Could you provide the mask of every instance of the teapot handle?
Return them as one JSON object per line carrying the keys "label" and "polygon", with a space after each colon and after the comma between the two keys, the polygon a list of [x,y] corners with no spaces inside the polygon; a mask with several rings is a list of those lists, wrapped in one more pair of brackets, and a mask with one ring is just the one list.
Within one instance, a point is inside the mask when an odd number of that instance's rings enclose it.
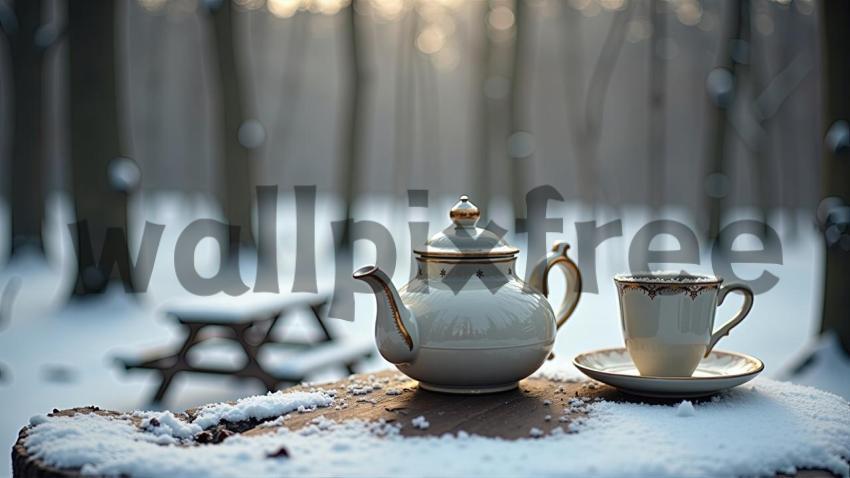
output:
{"label": "teapot handle", "polygon": [[529,278],[529,283],[542,292],[544,296],[549,297],[548,277],[551,270],[556,266],[563,266],[567,276],[567,286],[564,298],[556,313],[556,325],[559,329],[574,312],[580,298],[582,287],[582,280],[579,268],[567,255],[570,245],[562,241],[556,241],[549,254],[536,264]]}

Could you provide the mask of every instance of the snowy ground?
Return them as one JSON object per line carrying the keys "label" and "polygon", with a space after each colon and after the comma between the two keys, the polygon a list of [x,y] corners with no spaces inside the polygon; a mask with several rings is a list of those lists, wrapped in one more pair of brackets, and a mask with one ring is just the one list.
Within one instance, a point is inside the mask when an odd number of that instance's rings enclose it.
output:
{"label": "snowy ground", "polygon": [[[0,404],[0,444],[8,451],[28,417],[61,408],[94,404],[108,409],[127,410],[143,407],[155,384],[154,377],[143,373],[125,374],[114,364],[114,357],[121,352],[136,352],[178,340],[176,328],[161,314],[162,306],[185,295],[172,270],[174,242],[182,224],[207,213],[201,200],[196,204],[173,198],[169,200],[136,200],[134,217],[139,225],[145,220],[167,224],[148,293],[131,296],[116,288],[100,297],[65,303],[73,281],[72,261],[61,221],[68,221],[67,207],[56,205],[50,224],[49,263],[29,254],[14,259],[0,269],[0,290],[16,279],[22,284],[8,316],[0,321]],[[753,278],[766,269],[780,278],[777,287],[757,297],[750,317],[719,344],[719,348],[749,353],[765,361],[767,377],[780,377],[810,343],[819,323],[822,246],[808,216],[789,213],[775,219],[783,244],[783,263],[734,266],[742,278]],[[575,245],[575,222],[596,218],[599,224],[618,218],[623,220],[623,237],[604,242],[597,250],[597,278],[600,294],[584,294],[573,318],[562,328],[555,347],[556,359],[565,363],[584,350],[621,345],[617,304],[610,276],[627,269],[628,244],[635,232],[649,220],[649,212],[641,208],[592,211],[575,204],[551,205],[549,217],[565,217],[564,234],[549,234],[548,242],[563,238]],[[409,253],[408,220],[431,220],[431,234],[447,225],[446,213],[454,198],[434,200],[426,213],[400,216],[393,206],[383,203],[360,209],[362,217],[390,225],[397,247],[396,285],[406,282]],[[166,406],[178,410],[205,403],[236,398],[263,391],[258,384],[217,378],[182,377],[172,387]],[[291,246],[294,242],[294,211],[289,197],[283,195],[279,207],[278,236],[281,291],[290,290],[294,268]],[[329,220],[335,208],[319,207],[316,223],[318,272],[320,290],[332,289],[333,274]],[[374,303],[369,295],[357,295],[355,321],[334,321],[333,327],[341,333],[365,336],[372,334]],[[201,246],[195,256],[201,270],[215,271],[216,260]],[[374,261],[374,250],[360,243],[355,250],[355,265]],[[702,257],[699,266],[687,266],[690,271],[712,271],[708,245],[701,243]],[[256,263],[248,253],[244,258],[243,276],[250,285]],[[732,297],[718,312],[718,320],[730,316],[740,303]],[[687,217],[675,211],[662,211],[661,216],[691,223]],[[9,453],[1,453],[0,475],[9,470]],[[366,369],[380,369],[388,365],[377,357]],[[523,236],[506,238],[521,249]],[[318,379],[342,375],[342,371],[331,371]],[[555,283],[552,292],[557,297],[563,284]],[[748,247],[747,240],[735,247]],[[809,383],[819,384],[816,376]]]}

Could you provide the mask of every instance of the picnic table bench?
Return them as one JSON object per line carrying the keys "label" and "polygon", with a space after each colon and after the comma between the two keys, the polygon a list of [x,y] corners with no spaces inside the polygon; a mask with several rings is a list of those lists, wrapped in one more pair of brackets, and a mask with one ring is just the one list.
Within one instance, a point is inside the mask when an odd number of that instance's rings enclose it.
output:
{"label": "picnic table bench", "polygon": [[[322,296],[294,297],[283,296],[264,299],[238,300],[234,298],[200,301],[189,301],[166,307],[165,312],[168,317],[172,317],[181,328],[184,337],[181,345],[173,349],[147,351],[140,356],[122,356],[117,359],[125,370],[150,370],[160,373],[160,382],[152,397],[152,402],[161,402],[177,374],[192,373],[222,375],[238,378],[259,380],[269,391],[302,382],[312,374],[331,367],[342,367],[349,373],[355,373],[354,366],[374,354],[374,344],[371,338],[351,338],[334,335],[323,317],[328,298]],[[245,361],[240,365],[205,364],[201,361],[193,361],[191,356],[197,347],[213,339],[236,345]],[[276,339],[273,334],[278,324],[299,311],[306,312],[318,334],[318,340]]]}

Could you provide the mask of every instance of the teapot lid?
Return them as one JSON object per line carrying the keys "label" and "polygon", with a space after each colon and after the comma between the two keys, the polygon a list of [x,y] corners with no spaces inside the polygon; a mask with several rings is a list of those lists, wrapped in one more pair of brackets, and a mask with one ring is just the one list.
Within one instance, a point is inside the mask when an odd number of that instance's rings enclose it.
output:
{"label": "teapot lid", "polygon": [[480,214],[479,208],[469,201],[468,196],[462,195],[459,200],[451,209],[449,215],[455,225],[430,237],[423,246],[413,251],[422,257],[451,259],[455,260],[506,257],[513,257],[519,250],[511,246],[495,234],[487,229],[476,227]]}

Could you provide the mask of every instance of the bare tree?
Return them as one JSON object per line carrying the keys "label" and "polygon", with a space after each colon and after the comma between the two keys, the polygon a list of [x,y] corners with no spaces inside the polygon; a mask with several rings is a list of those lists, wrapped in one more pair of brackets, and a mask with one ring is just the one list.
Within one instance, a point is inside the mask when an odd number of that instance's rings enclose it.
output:
{"label": "bare tree", "polygon": [[[599,142],[601,138],[605,99],[626,35],[627,26],[633,11],[633,2],[629,2],[625,7],[614,14],[605,37],[601,50],[592,70],[584,98],[583,119],[576,122],[574,136],[576,145],[579,182],[579,193],[581,197],[594,203],[600,194],[604,200],[608,195],[604,188],[606,182],[599,180],[597,168]],[[568,87],[567,98],[569,99],[575,96]]]}
{"label": "bare tree", "polygon": [[[73,195],[78,223],[74,229],[77,245],[78,275],[75,295],[103,292],[110,279],[119,278],[119,270],[123,268],[125,287],[133,289],[132,280],[128,272],[129,256],[126,234],[127,219],[126,195],[109,183],[109,163],[122,155],[120,136],[115,71],[115,2],[108,0],[69,1],[67,35],[69,57],[70,103],[70,147]],[[111,238],[109,247],[105,247],[108,228],[125,232]],[[103,261],[103,257],[114,258],[120,266],[115,268]],[[104,255],[99,262],[94,256],[102,251]]]}
{"label": "bare tree", "polygon": [[[234,8],[230,0],[220,0],[205,3],[210,12],[215,50],[217,58],[217,67],[219,102],[223,118],[224,164],[223,176],[224,184],[222,199],[225,217],[228,224],[240,227],[239,244],[253,244],[251,231],[252,193],[252,177],[253,167],[251,159],[251,151],[240,140],[240,129],[247,118],[248,109],[244,97],[244,85],[240,75],[241,70],[237,61],[237,47],[234,37]],[[231,253],[238,251],[238,244],[231,244]],[[242,134],[252,133],[246,130]]]}
{"label": "bare tree", "polygon": [[[474,141],[475,160],[471,177],[471,194],[476,203],[483,207],[481,224],[485,224],[490,212],[489,204],[498,192],[508,190],[513,197],[513,178],[511,174],[511,160],[508,149],[508,140],[515,122],[512,117],[514,95],[511,79],[515,74],[514,67],[514,56],[515,35],[512,31],[495,29],[489,22],[490,15],[504,6],[496,1],[490,0],[473,4],[475,8],[480,8],[480,30],[472,30],[480,40],[476,51],[477,59],[474,70],[476,86],[480,88],[474,114],[477,131]],[[508,160],[507,168],[498,166]],[[512,27],[516,28],[517,16]]]}
{"label": "bare tree", "polygon": [[665,156],[666,148],[666,125],[665,104],[667,64],[660,51],[662,44],[667,34],[667,15],[665,7],[660,0],[651,0],[650,7],[652,34],[649,44],[649,115],[648,160],[650,175],[650,199],[653,207],[658,208],[663,204],[666,181],[666,160]]}
{"label": "bare tree", "polygon": [[[517,138],[513,135],[522,132],[527,132],[528,126],[527,102],[524,95],[528,87],[530,69],[528,63],[529,52],[533,52],[532,35],[533,31],[528,11],[528,6],[525,0],[517,0],[515,4],[515,30],[511,71],[510,130],[511,138]],[[507,159],[510,163],[509,168],[511,172],[511,193],[514,216],[519,217],[525,209],[525,198],[523,192],[526,186],[527,171],[531,166],[531,154],[521,157],[514,157],[514,148],[509,147]]]}
{"label": "bare tree", "polygon": [[493,100],[487,92],[488,81],[496,81],[496,70],[493,60],[493,53],[494,47],[492,39],[487,33],[487,17],[491,8],[491,1],[473,4],[473,8],[479,8],[481,13],[481,21],[476,23],[483,31],[477,36],[480,40],[476,54],[478,60],[474,62],[475,85],[478,89],[473,114],[477,134],[472,137],[472,145],[474,170],[471,179],[470,196],[475,198],[476,202],[484,207],[483,213],[487,214],[491,197],[490,178],[490,160],[492,136],[494,128]]}
{"label": "bare tree", "polygon": [[4,25],[4,32],[8,40],[11,59],[13,86],[13,116],[14,126],[12,138],[11,177],[12,253],[25,244],[42,249],[42,229],[45,206],[45,159],[43,117],[43,78],[44,54],[50,40],[42,23],[42,0],[14,1],[14,23],[8,32]]}
{"label": "bare tree", "polygon": [[[562,8],[561,13],[563,38],[559,43],[564,56],[561,63],[564,67],[563,75],[567,125],[568,142],[573,155],[565,157],[565,161],[575,164],[585,173],[587,168],[581,168],[584,154],[583,147],[583,117],[582,113],[584,93],[583,74],[583,54],[585,49],[582,40],[582,32],[583,18],[578,10],[574,8]],[[584,186],[588,186],[583,175],[578,181],[578,199],[587,199],[581,196],[585,191]]]}
{"label": "bare tree", "polygon": [[[305,74],[302,67],[305,57],[305,53],[309,45],[312,14],[304,13],[296,13],[291,20],[286,47],[283,52],[284,76],[281,85],[281,100],[276,113],[276,118],[273,126],[283,148],[287,148],[294,133],[299,101],[304,83]],[[269,32],[263,37],[269,37]]]}
{"label": "bare tree", "polygon": [[345,83],[348,89],[348,101],[345,107],[343,121],[341,146],[343,157],[340,177],[343,184],[343,198],[345,211],[343,232],[338,239],[338,245],[348,249],[351,245],[350,229],[348,221],[352,215],[352,209],[356,194],[356,186],[361,165],[363,135],[365,130],[365,119],[363,115],[365,100],[364,95],[367,76],[362,50],[364,39],[355,4],[357,0],[351,0],[350,4],[344,10],[347,36],[343,39],[344,51],[344,58],[348,60],[348,77]]}
{"label": "bare tree", "polygon": [[[415,40],[415,10],[404,13],[399,22],[399,34],[396,59],[394,129],[394,155],[393,162],[395,169],[395,185],[404,187],[408,185],[410,170],[414,152],[412,147],[414,104],[414,95],[415,79],[413,73],[412,59],[415,53],[413,49]],[[403,193],[406,191],[396,191]]]}
{"label": "bare tree", "polygon": [[[758,118],[764,122],[752,121],[752,136],[750,154],[754,171],[759,171],[753,182],[756,198],[755,202],[760,210],[761,219],[766,229],[769,210],[772,203],[772,192],[781,186],[773,180],[776,168],[771,168],[768,152],[768,137],[766,129],[769,118]],[[756,35],[750,35],[749,80],[752,92],[753,104],[757,106],[757,93],[765,89],[767,80],[766,75],[766,53],[763,49],[765,45],[764,38]],[[752,19],[755,15],[755,11],[750,11],[748,18]],[[755,8],[751,3],[750,7]]]}
{"label": "bare tree", "polygon": [[822,159],[822,181],[823,197],[832,199],[836,204],[820,214],[826,237],[826,242],[823,317],[821,331],[834,331],[839,337],[845,351],[850,352],[850,296],[847,289],[850,282],[850,205],[850,144],[850,96],[846,93],[850,81],[850,2],[838,2],[826,1],[821,3],[823,34],[823,91],[824,119],[826,142]]}
{"label": "bare tree", "polygon": [[[724,4],[727,11],[727,34],[721,43],[719,60],[716,68],[709,73],[706,85],[708,98],[712,106],[707,147],[708,155],[708,173],[719,180],[725,176],[728,152],[728,134],[732,119],[731,109],[735,101],[738,83],[743,76],[742,71],[747,65],[749,53],[750,0],[742,0],[738,2]],[[709,216],[708,237],[716,238],[720,228],[724,192],[719,190],[713,192],[709,186]]]}

